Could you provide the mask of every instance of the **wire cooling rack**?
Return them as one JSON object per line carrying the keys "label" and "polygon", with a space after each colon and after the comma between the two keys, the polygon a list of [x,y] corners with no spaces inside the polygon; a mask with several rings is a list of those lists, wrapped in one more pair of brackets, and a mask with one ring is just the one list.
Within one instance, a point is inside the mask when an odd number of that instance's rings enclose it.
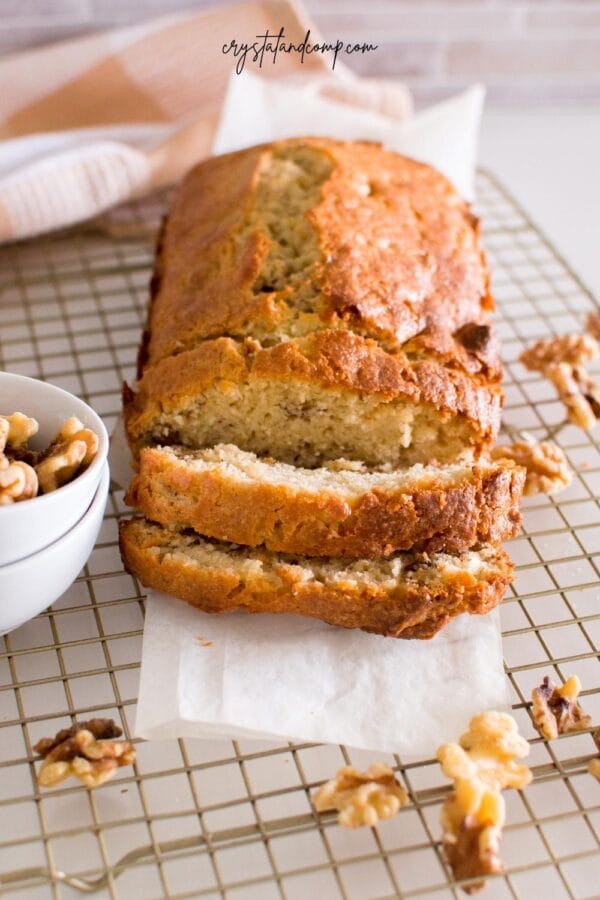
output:
{"label": "wire cooling rack", "polygon": [[[76,898],[87,892],[103,898],[182,898],[371,900],[398,897],[450,898],[462,895],[444,863],[440,848],[439,810],[449,787],[434,759],[405,766],[397,756],[373,755],[336,746],[220,740],[187,740],[139,743],[137,764],[94,792],[69,782],[54,791],[38,791],[32,745],[78,718],[110,716],[133,734],[145,597],[133,578],[123,572],[116,544],[117,519],[123,509],[121,492],[113,490],[100,538],[84,571],[69,591],[49,610],[0,641],[0,894],[20,898]],[[567,453],[575,473],[572,485],[555,500],[540,496],[526,500],[523,533],[509,548],[518,566],[514,585],[502,608],[506,670],[519,727],[532,743],[533,783],[522,792],[506,791],[508,818],[503,841],[504,874],[489,880],[485,898],[600,897],[600,786],[586,770],[594,749],[590,733],[566,735],[549,745],[531,727],[529,697],[546,673],[557,682],[576,672],[584,686],[582,704],[600,725],[600,518],[596,497],[600,488],[599,438],[568,425],[550,384],[515,361],[524,345],[537,337],[579,329],[594,299],[500,184],[489,173],[480,173],[478,195],[499,309],[498,322],[507,369],[505,422],[541,438],[551,432]],[[119,410],[121,381],[131,380],[152,262],[152,238],[165,198],[126,209],[84,228],[0,250],[0,365],[9,370],[49,380],[88,399],[111,429]],[[333,815],[316,816],[308,794],[347,761],[363,767],[377,756],[398,769],[413,803],[376,829],[341,830]]]}

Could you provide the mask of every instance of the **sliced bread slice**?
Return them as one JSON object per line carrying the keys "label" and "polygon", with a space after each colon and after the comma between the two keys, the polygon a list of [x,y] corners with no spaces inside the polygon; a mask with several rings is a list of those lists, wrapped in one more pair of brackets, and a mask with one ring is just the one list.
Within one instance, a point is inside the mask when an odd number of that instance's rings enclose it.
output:
{"label": "sliced bread slice", "polygon": [[458,364],[450,366],[438,354],[408,351],[387,352],[375,341],[341,328],[313,332],[302,338],[264,347],[253,339],[216,338],[147,366],[134,392],[125,384],[123,395],[124,417],[129,444],[135,457],[143,446],[173,442],[197,449],[220,443],[233,443],[249,451],[269,455],[289,463],[312,467],[342,456],[376,465],[388,463],[396,466],[436,460],[441,463],[456,461],[468,450],[479,456],[493,443],[500,423],[502,392],[498,382]]}
{"label": "sliced bread slice", "polygon": [[250,550],[231,544],[209,541],[193,533],[169,529],[140,518],[120,522],[120,547],[125,566],[143,585],[171,594],[207,612],[243,611],[297,614],[314,617],[336,626],[355,628],[390,636],[406,638],[430,638],[454,617],[464,612],[486,614],[500,602],[511,579],[512,565],[502,548],[491,546],[457,555],[400,553],[388,559],[370,560],[330,560],[275,554],[263,549]]}
{"label": "sliced bread slice", "polygon": [[141,451],[139,473],[133,481],[125,500],[146,517],[163,525],[190,528],[203,535],[252,547],[264,544],[268,550],[312,556],[379,557],[401,550],[462,552],[478,544],[499,542],[516,534],[521,519],[519,510],[525,471],[509,462],[460,463],[443,467],[416,465],[404,470],[382,471],[370,470],[361,463],[339,460],[317,469],[307,469],[256,456],[233,445],[220,445],[195,452],[179,446],[148,448]]}

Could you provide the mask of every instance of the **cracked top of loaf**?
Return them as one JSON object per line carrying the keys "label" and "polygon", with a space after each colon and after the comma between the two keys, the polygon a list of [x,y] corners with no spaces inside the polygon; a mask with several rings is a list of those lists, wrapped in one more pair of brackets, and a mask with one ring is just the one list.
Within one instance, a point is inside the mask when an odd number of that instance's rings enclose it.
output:
{"label": "cracked top of loaf", "polygon": [[195,347],[205,339],[254,337],[264,347],[326,329],[348,329],[363,337],[375,339],[385,350],[442,357],[463,370],[498,375],[497,352],[485,320],[493,307],[486,264],[479,241],[477,220],[448,180],[434,169],[369,142],[342,142],[321,138],[301,138],[254,147],[204,161],[191,170],[179,188],[160,239],[145,343],[140,357],[143,365]]}

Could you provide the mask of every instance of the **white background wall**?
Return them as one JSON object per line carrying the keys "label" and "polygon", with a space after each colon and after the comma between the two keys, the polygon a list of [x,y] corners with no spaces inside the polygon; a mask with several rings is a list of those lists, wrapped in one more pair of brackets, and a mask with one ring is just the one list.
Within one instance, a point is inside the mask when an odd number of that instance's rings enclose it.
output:
{"label": "white background wall", "polygon": [[[339,37],[379,43],[379,51],[350,63],[361,73],[399,77],[410,83],[418,100],[428,100],[445,95],[479,77],[487,82],[491,102],[528,105],[600,102],[600,0],[530,0],[374,0],[304,0],[315,21],[328,39]],[[31,0],[0,0],[0,54],[96,29],[131,23],[193,7],[227,5],[225,0]]]}

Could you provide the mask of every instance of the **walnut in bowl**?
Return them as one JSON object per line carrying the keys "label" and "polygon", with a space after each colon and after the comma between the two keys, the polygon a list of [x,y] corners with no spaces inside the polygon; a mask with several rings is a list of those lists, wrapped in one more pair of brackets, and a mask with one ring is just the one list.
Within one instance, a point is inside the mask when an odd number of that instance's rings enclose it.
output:
{"label": "walnut in bowl", "polygon": [[[0,566],[8,565],[31,555],[52,544],[69,531],[83,516],[94,498],[106,461],[108,450],[108,435],[100,417],[82,400],[51,384],[16,374],[0,372],[0,439],[2,446],[0,463]],[[21,415],[12,415],[16,409]]]}

